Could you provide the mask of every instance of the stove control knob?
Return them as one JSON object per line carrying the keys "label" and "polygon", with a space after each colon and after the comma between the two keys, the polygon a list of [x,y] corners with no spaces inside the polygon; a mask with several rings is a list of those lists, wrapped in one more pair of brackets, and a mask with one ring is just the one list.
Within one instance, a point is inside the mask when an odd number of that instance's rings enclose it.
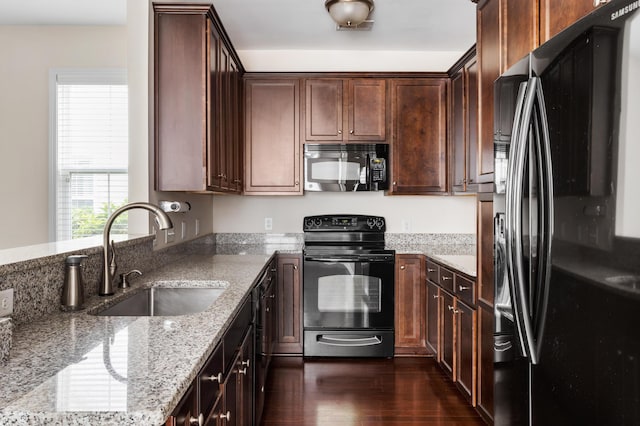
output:
{"label": "stove control knob", "polygon": [[375,225],[375,220],[371,218],[369,218],[366,223],[369,228],[372,229],[374,228],[376,224]]}
{"label": "stove control knob", "polygon": [[376,218],[375,221],[375,225],[380,231],[384,225],[384,219],[380,218]]}
{"label": "stove control knob", "polygon": [[309,229],[313,227],[313,220],[309,218],[306,218],[304,221],[304,227],[305,229]]}
{"label": "stove control knob", "polygon": [[314,226],[318,228],[320,228],[322,224],[322,220],[318,218],[314,220]]}

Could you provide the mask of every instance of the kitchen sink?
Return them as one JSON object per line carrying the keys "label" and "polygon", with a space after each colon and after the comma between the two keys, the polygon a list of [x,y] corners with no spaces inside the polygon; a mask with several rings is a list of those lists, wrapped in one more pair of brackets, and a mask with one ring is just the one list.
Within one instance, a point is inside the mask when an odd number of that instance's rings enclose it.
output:
{"label": "kitchen sink", "polygon": [[194,314],[205,310],[226,290],[222,288],[181,288],[151,287],[138,292],[114,305],[96,313],[99,316],[174,316]]}

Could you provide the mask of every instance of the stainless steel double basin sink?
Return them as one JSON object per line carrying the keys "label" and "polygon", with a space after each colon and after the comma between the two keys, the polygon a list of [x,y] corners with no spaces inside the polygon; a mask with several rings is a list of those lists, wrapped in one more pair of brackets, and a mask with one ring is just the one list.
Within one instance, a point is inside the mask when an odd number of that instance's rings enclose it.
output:
{"label": "stainless steel double basin sink", "polygon": [[175,316],[195,314],[205,310],[224,292],[226,288],[196,287],[150,287],[137,292],[117,303],[94,314],[100,316]]}

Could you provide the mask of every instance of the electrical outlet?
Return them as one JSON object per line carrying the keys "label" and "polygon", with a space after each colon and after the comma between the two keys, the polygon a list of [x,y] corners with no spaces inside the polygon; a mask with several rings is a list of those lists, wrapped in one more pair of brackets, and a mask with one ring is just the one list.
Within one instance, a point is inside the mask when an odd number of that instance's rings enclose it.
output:
{"label": "electrical outlet", "polygon": [[408,220],[403,220],[402,222],[402,226],[403,232],[411,232],[411,222]]}
{"label": "electrical outlet", "polygon": [[200,233],[200,223],[199,219],[195,219],[195,236],[198,236]]}
{"label": "electrical outlet", "polygon": [[12,314],[13,310],[14,290],[12,289],[8,289],[6,290],[0,291],[0,317],[8,316]]}
{"label": "electrical outlet", "polygon": [[269,231],[273,229],[273,222],[272,218],[268,217],[265,217],[264,222],[264,226],[265,230]]}
{"label": "electrical outlet", "polygon": [[175,231],[172,227],[171,229],[167,229],[163,232],[165,232],[165,244],[171,243],[174,242],[175,236]]}
{"label": "electrical outlet", "polygon": [[187,223],[184,221],[182,221],[181,224],[181,238],[183,241],[186,237],[187,233]]}

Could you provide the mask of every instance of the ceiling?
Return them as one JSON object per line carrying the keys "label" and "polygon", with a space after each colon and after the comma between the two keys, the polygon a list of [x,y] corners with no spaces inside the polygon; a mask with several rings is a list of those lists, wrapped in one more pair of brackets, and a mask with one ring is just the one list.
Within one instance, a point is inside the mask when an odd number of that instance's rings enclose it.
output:
{"label": "ceiling", "polygon": [[[375,22],[371,31],[335,31],[335,25],[324,8],[324,0],[213,0],[214,5],[236,49],[241,50],[321,50],[465,52],[475,41],[475,15],[476,5],[469,0],[375,0],[375,8],[371,17]],[[126,25],[126,0],[21,0],[0,2],[0,24],[38,25]]]}

